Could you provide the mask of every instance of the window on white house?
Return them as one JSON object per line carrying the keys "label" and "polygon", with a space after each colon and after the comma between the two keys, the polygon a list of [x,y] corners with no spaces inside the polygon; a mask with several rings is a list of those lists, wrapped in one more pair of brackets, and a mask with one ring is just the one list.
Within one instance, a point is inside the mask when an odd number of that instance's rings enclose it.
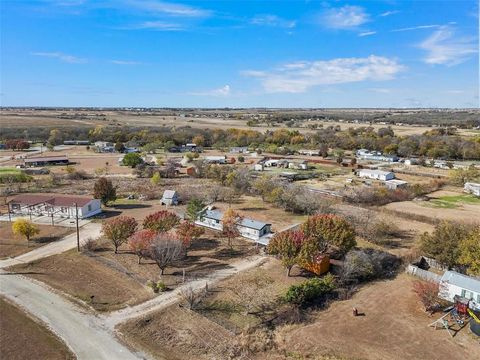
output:
{"label": "window on white house", "polygon": [[88,210],[90,213],[91,209],[91,205],[88,205]]}
{"label": "window on white house", "polygon": [[473,293],[473,292],[463,289],[462,288],[461,296],[467,299],[472,299],[474,298]]}

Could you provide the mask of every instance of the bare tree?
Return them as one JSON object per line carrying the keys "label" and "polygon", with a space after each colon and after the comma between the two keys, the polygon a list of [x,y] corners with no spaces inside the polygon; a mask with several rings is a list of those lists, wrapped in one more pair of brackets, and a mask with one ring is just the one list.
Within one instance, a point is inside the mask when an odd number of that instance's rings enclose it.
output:
{"label": "bare tree", "polygon": [[207,293],[206,288],[203,288],[199,290],[196,290],[190,285],[181,290],[179,295],[181,299],[182,300],[187,303],[189,309],[191,310],[196,308],[201,302],[205,297]]}
{"label": "bare tree", "polygon": [[148,257],[154,261],[155,261],[161,272],[163,276],[165,268],[181,258],[184,253],[182,241],[178,239],[174,236],[170,234],[166,233],[159,233],[150,246],[148,253]]}

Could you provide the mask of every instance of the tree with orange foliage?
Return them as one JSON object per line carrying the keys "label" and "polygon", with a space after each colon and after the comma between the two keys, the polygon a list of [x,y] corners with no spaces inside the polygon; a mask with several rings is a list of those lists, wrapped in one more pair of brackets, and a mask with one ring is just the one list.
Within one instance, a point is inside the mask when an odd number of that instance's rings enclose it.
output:
{"label": "tree with orange foliage", "polygon": [[243,219],[236,211],[230,208],[223,214],[222,225],[222,235],[227,238],[229,247],[232,248],[232,240],[240,235],[240,230],[239,232],[238,226],[242,221]]}
{"label": "tree with orange foliage", "polygon": [[104,222],[102,226],[102,232],[105,237],[112,242],[116,254],[119,246],[126,242],[130,236],[134,234],[138,225],[137,221],[132,217],[124,216],[120,216]]}
{"label": "tree with orange foliage", "polygon": [[143,228],[152,230],[158,233],[170,231],[174,227],[180,222],[180,218],[175,214],[166,210],[162,210],[154,213],[150,214],[144,219],[143,224]]}
{"label": "tree with orange foliage", "polygon": [[176,233],[178,237],[182,242],[185,249],[185,255],[187,255],[187,251],[193,241],[197,239],[206,231],[202,228],[197,226],[193,223],[189,221],[183,221],[176,229]]}

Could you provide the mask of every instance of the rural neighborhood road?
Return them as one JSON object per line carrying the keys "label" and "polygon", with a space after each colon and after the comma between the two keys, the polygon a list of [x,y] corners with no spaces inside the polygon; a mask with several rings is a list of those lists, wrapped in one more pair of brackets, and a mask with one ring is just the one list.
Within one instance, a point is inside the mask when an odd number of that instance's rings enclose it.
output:
{"label": "rural neighborhood road", "polygon": [[19,275],[10,274],[0,269],[0,284],[1,294],[21,307],[34,316],[42,321],[67,344],[75,354],[79,360],[104,360],[116,359],[123,360],[138,359],[143,357],[134,354],[117,340],[112,332],[104,327],[98,318],[85,312],[74,304],[55,293],[43,285]]}
{"label": "rural neighborhood road", "polygon": [[[29,252],[10,259],[0,260],[0,269],[19,264],[26,263],[60,253],[67,251],[77,246],[77,241],[76,232],[72,233],[72,234],[65,236],[62,240],[56,241],[33,250]],[[80,228],[80,243],[89,238],[97,238],[100,236],[101,228],[101,224],[92,222],[90,222]]]}
{"label": "rural neighborhood road", "polygon": [[266,256],[255,256],[247,258],[235,263],[231,264],[231,268],[217,271],[206,277],[186,283],[172,291],[160,295],[150,300],[135,306],[125,308],[111,313],[105,316],[103,320],[107,327],[114,329],[117,324],[146,314],[155,311],[163,309],[179,301],[181,292],[185,289],[190,288],[194,291],[199,291],[204,288],[207,283],[209,287],[221,280],[238,273],[258,266],[265,261]]}
{"label": "rural neighborhood road", "polygon": [[[94,315],[74,304],[46,285],[38,281],[16,274],[6,272],[3,268],[18,264],[36,260],[72,249],[76,246],[76,234],[74,233],[59,241],[55,242],[14,258],[0,261],[0,294],[18,305],[26,311],[43,322],[66,343],[75,354],[79,360],[108,360],[113,359],[117,360],[144,359],[145,355],[133,352],[119,342],[115,335],[115,326],[120,323],[169,306],[179,301],[182,290],[191,287],[195,292],[203,289],[207,283],[212,286],[219,281],[237,273],[259,266],[266,258],[265,256],[254,256],[231,264],[229,269],[219,270],[208,276],[187,283],[170,292],[162,294],[149,301],[105,315]],[[101,227],[98,223],[89,223],[81,228],[81,241],[90,237],[95,238],[100,235]]]}

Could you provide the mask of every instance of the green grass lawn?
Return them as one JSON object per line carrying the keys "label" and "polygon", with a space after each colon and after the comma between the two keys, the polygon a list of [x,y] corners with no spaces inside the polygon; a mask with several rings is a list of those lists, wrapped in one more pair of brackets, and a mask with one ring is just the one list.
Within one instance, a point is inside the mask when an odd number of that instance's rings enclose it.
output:
{"label": "green grass lawn", "polygon": [[448,208],[452,209],[462,205],[463,204],[480,205],[480,198],[470,194],[463,194],[459,195],[445,196],[433,199],[428,202],[431,206],[439,208]]}

